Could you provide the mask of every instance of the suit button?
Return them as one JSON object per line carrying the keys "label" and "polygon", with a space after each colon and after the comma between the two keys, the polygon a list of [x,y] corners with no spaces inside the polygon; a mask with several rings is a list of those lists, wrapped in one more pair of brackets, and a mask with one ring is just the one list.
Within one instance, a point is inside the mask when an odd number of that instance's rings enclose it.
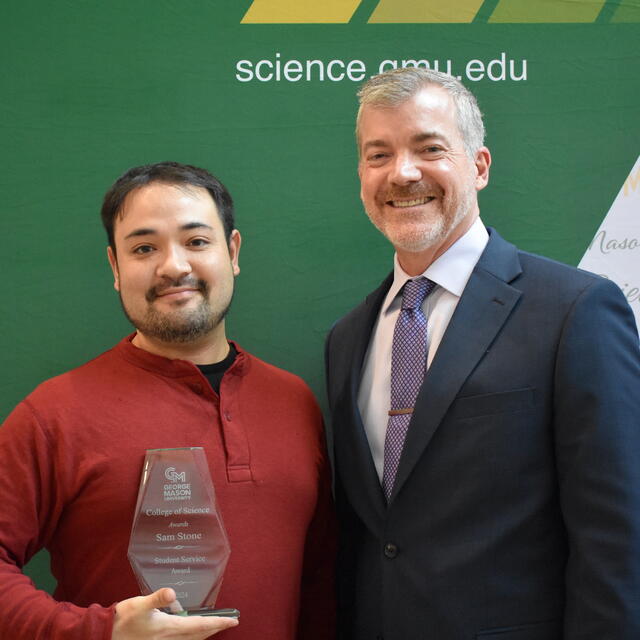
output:
{"label": "suit button", "polygon": [[389,542],[385,544],[384,549],[384,554],[387,558],[392,559],[396,557],[398,552],[398,549],[396,545],[392,543]]}

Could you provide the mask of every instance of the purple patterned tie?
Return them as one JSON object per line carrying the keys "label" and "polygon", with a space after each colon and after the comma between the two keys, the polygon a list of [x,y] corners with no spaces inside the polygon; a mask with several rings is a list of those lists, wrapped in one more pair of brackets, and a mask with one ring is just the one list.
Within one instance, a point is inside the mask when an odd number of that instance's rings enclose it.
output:
{"label": "purple patterned tie", "polygon": [[388,502],[390,499],[403,447],[416,398],[424,377],[427,354],[427,320],[422,309],[422,303],[435,287],[435,283],[422,277],[416,280],[410,280],[405,283],[403,292],[402,307],[395,326],[392,350],[390,408],[384,448],[384,464],[382,486]]}

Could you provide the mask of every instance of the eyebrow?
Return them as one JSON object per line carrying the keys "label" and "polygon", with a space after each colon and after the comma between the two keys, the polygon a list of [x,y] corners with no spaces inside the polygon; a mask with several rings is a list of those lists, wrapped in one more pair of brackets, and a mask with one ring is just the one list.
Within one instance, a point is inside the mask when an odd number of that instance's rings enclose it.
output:
{"label": "eyebrow", "polygon": [[372,140],[365,143],[362,148],[363,151],[367,151],[369,148],[376,147],[383,147],[387,146],[387,144],[384,140],[378,139],[376,140]]}
{"label": "eyebrow", "polygon": [[450,145],[448,138],[440,132],[434,131],[424,132],[416,135],[412,137],[412,141],[416,143],[424,142],[429,139],[438,139],[442,141],[447,145]]}
{"label": "eyebrow", "polygon": [[[125,240],[133,237],[137,237],[157,234],[157,230],[150,228],[140,228],[136,229],[125,236]],[[213,230],[213,227],[207,224],[200,222],[191,222],[180,226],[180,231],[186,231],[190,230],[203,228]]]}
{"label": "eyebrow", "polygon": [[[422,132],[411,137],[411,142],[416,143],[420,143],[426,140],[435,138],[443,141],[449,147],[450,143],[446,136],[439,132],[435,131]],[[369,149],[389,146],[388,142],[383,139],[376,139],[365,142],[361,150],[365,152]]]}

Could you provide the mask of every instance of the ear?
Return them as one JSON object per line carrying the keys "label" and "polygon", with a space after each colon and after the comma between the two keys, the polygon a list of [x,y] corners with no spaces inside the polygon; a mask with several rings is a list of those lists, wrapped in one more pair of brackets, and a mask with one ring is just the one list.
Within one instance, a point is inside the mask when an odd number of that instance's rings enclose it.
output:
{"label": "ear", "polygon": [[111,246],[108,246],[107,249],[108,260],[113,273],[114,279],[114,289],[119,292],[120,290],[119,274],[116,255]]}
{"label": "ear", "polygon": [[239,275],[240,271],[239,262],[239,256],[241,244],[241,237],[240,233],[236,228],[231,233],[228,245],[229,254],[233,270],[234,277],[235,276]]}
{"label": "ear", "polygon": [[489,170],[491,163],[491,155],[489,149],[486,147],[481,147],[476,153],[475,162],[474,162],[477,172],[475,183],[476,190],[481,190],[488,184],[489,178]]}

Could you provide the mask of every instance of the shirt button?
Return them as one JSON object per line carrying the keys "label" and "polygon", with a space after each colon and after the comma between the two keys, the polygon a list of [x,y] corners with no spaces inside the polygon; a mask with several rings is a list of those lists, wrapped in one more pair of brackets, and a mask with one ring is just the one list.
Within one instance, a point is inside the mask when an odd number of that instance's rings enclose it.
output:
{"label": "shirt button", "polygon": [[225,411],[224,414],[224,416],[225,420],[230,421],[232,420],[232,417],[229,411]]}
{"label": "shirt button", "polygon": [[398,552],[398,549],[396,545],[390,542],[389,542],[385,544],[384,549],[384,554],[387,558],[392,559],[396,557]]}

